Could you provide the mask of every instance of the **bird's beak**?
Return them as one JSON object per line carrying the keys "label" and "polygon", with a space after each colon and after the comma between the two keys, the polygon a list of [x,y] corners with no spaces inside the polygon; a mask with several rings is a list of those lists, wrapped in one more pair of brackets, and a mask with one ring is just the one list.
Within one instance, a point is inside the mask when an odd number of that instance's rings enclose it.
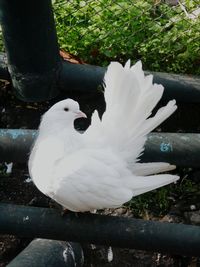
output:
{"label": "bird's beak", "polygon": [[76,115],[75,118],[87,118],[87,115],[81,111],[75,112]]}

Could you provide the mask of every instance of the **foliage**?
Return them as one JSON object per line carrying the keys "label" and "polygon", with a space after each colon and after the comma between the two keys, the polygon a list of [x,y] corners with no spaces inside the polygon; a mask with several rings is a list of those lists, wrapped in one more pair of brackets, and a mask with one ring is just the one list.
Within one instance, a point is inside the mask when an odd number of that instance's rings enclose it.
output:
{"label": "foliage", "polygon": [[[108,0],[95,0],[85,1],[77,0],[73,1],[59,0],[54,0],[54,7],[55,17],[60,47],[80,57],[87,62],[93,64],[106,65],[112,60],[118,60],[123,62],[130,58],[135,61],[141,58],[146,69],[169,72],[200,74],[200,45],[199,47],[200,37],[199,31],[200,25],[200,16],[195,19],[188,18],[179,5],[174,7],[161,3],[155,5],[153,0],[143,1],[145,0],[136,1],[118,0],[114,1]],[[184,1],[188,14],[198,7],[197,1]]]}
{"label": "foliage", "polygon": [[[195,74],[200,75],[200,35],[199,31],[200,25],[200,14],[196,19],[188,17],[179,5],[173,7],[161,2],[165,1],[141,0],[137,1],[119,0],[91,0],[87,1],[77,0],[70,1],[62,0],[54,0],[53,3],[57,31],[60,47],[73,54],[77,55],[88,63],[100,65],[108,65],[111,60],[116,60],[124,62],[130,57],[134,63],[137,59],[142,59],[145,68],[154,71]],[[188,1],[182,1],[188,13],[190,14],[199,7],[198,1],[192,0]],[[0,33],[0,51],[4,50],[1,31]]]}
{"label": "foliage", "polygon": [[161,188],[133,198],[127,205],[133,212],[134,216],[143,217],[148,213],[152,213],[157,215],[165,214],[169,209],[172,203],[172,202],[169,196],[169,191],[172,186],[170,185],[167,187],[163,187]]}

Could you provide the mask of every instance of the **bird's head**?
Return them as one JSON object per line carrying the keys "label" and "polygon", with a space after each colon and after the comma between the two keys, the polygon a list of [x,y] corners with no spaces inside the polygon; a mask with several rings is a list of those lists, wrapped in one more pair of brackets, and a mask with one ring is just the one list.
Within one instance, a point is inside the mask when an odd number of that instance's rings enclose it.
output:
{"label": "bird's head", "polygon": [[81,111],[79,106],[78,102],[77,102],[73,100],[68,98],[69,99],[63,100],[53,105],[47,112],[48,113],[58,117],[58,118],[62,118],[68,120],[75,120],[75,119],[83,117],[83,118],[87,118],[86,114]]}
{"label": "bird's head", "polygon": [[61,130],[62,127],[69,126],[73,125],[74,120],[78,118],[87,118],[86,114],[81,111],[78,102],[75,101],[71,99],[67,99],[56,103],[44,114],[41,123],[41,127],[49,128],[51,127],[55,128],[56,127]]}

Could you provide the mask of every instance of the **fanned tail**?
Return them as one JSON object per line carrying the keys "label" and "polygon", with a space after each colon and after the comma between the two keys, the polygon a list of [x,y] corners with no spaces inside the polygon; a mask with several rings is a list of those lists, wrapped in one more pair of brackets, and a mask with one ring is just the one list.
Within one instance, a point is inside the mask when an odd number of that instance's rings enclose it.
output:
{"label": "fanned tail", "polygon": [[103,147],[111,149],[112,153],[116,152],[117,156],[121,157],[123,165],[125,163],[128,170],[131,171],[131,175],[125,176],[122,174],[124,192],[120,183],[120,193],[125,192],[123,201],[126,202],[133,196],[139,195],[177,181],[180,177],[168,174],[152,175],[152,174],[169,171],[175,168],[176,166],[161,162],[157,163],[141,163],[137,162],[139,157],[143,151],[145,142],[147,138],[147,134],[169,117],[177,108],[175,100],[169,101],[167,105],[159,109],[156,114],[152,117],[152,111],[162,97],[164,89],[162,85],[153,84],[153,75],[145,76],[142,69],[142,65],[140,61],[131,67],[129,60],[124,67],[119,63],[113,62],[110,64],[104,78],[104,93],[106,105],[106,109],[100,121],[97,111],[95,111],[92,117],[92,122],[85,134],[84,137],[88,144],[91,144],[92,148],[97,147],[98,149]]}
{"label": "fanned tail", "polygon": [[107,137],[110,143],[123,157],[126,161],[131,162],[136,161],[143,151],[144,146],[147,136],[147,134],[169,117],[177,108],[175,100],[170,101],[167,105],[159,109],[155,115],[156,116],[150,117],[152,111],[161,98],[164,90],[163,85],[153,84],[153,76],[151,75],[145,76],[142,67],[141,60],[131,67],[129,60],[124,67],[120,63],[112,62],[109,66],[104,78],[105,88],[105,92],[104,92],[106,104],[106,110],[102,118],[102,131]]}

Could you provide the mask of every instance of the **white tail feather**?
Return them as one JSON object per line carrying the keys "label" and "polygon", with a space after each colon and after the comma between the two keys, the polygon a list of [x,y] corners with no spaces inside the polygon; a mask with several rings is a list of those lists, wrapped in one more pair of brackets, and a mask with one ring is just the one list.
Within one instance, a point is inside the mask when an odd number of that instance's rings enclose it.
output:
{"label": "white tail feather", "polygon": [[144,176],[136,177],[131,179],[131,177],[127,182],[127,186],[133,190],[133,196],[136,196],[147,192],[158,188],[169,184],[174,182],[175,183],[179,178],[179,177],[175,175],[163,174],[161,175]]}
{"label": "white tail feather", "polygon": [[153,162],[151,163],[137,163],[130,165],[129,166],[129,167],[135,175],[142,176],[150,175],[159,173],[164,172],[170,171],[175,169],[177,167],[174,165],[170,165],[169,163],[161,162]]}
{"label": "white tail feather", "polygon": [[161,98],[164,90],[163,85],[154,84],[152,83],[153,79],[152,75],[145,76],[142,68],[142,64],[140,61],[131,67],[130,66],[130,61],[128,61],[124,68],[118,62],[112,62],[109,66],[104,79],[105,85],[105,92],[106,110],[102,118],[102,127],[107,135],[112,146],[121,153],[124,158],[128,161],[136,161],[137,157],[142,153],[147,134],[151,131],[171,115],[176,109],[175,100],[170,101],[166,106],[158,110],[158,111],[154,117],[149,118],[152,111]]}
{"label": "white tail feather", "polygon": [[116,153],[120,154],[125,161],[133,167],[130,169],[136,168],[135,173],[142,174],[143,173],[148,175],[156,172],[171,170],[172,166],[163,162],[163,166],[160,162],[157,167],[153,162],[151,166],[145,165],[143,171],[137,167],[140,165],[134,165],[143,151],[145,142],[147,138],[147,134],[169,117],[177,108],[175,100],[170,101],[167,105],[159,109],[155,115],[151,118],[152,111],[161,98],[164,90],[163,85],[153,84],[153,75],[144,76],[141,60],[131,67],[129,59],[124,67],[120,63],[114,62],[109,65],[104,80],[104,85],[105,89],[104,93],[106,105],[106,110],[100,122],[97,112],[94,112],[91,125],[86,132],[85,136],[91,140],[94,139],[94,144],[97,139],[101,141],[100,146],[109,144]]}

